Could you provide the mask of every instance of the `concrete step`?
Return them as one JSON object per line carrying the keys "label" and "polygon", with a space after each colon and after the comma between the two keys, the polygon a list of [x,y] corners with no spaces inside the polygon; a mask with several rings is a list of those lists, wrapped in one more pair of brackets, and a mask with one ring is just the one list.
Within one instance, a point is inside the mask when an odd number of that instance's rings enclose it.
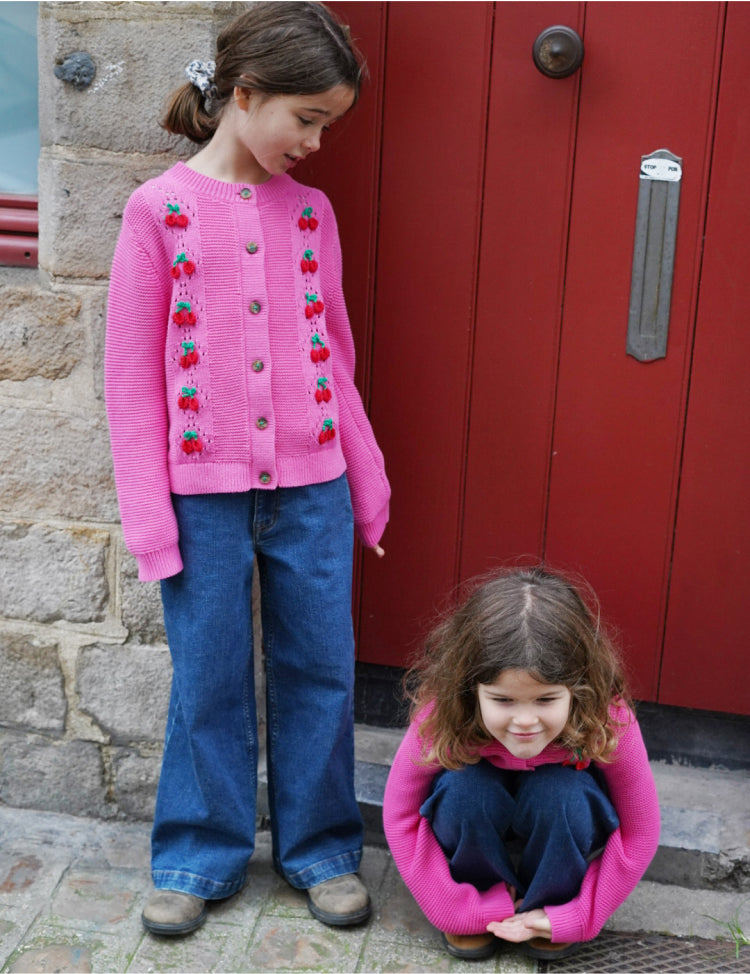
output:
{"label": "concrete step", "polygon": [[[677,886],[688,889],[733,892],[750,892],[750,774],[747,770],[726,770],[718,768],[698,768],[658,761],[651,761],[662,811],[662,828],[659,849],[645,877],[646,881]],[[367,844],[385,845],[382,824],[383,793],[390,765],[404,731],[357,725],[355,732],[356,769],[355,780],[357,795],[365,822]]]}

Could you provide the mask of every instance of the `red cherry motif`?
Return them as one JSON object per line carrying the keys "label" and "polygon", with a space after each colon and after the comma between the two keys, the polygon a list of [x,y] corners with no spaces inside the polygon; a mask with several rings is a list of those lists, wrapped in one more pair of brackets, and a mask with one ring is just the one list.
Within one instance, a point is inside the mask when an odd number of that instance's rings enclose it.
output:
{"label": "red cherry motif", "polygon": [[312,361],[316,363],[326,361],[330,354],[329,348],[327,348],[317,332],[311,336],[311,339],[313,347],[310,354]]}
{"label": "red cherry motif", "polygon": [[307,207],[303,210],[298,222],[298,224],[301,230],[305,230],[309,228],[312,232],[318,227],[318,220],[312,215],[313,211],[313,207]]}
{"label": "red cherry motif", "polygon": [[176,309],[172,316],[174,323],[178,325],[192,325],[196,324],[197,318],[194,312],[192,312],[190,301],[181,301],[177,302]]}
{"label": "red cherry motif", "polygon": [[196,393],[197,393],[197,388],[182,387],[181,394],[178,399],[178,404],[179,408],[185,410],[189,409],[195,412],[198,411],[199,405]]}
{"label": "red cherry motif", "polygon": [[203,444],[199,437],[197,431],[189,430],[183,433],[182,449],[187,454],[203,452]]}
{"label": "red cherry motif", "polygon": [[315,391],[315,398],[317,403],[328,402],[332,399],[332,394],[330,390],[327,386],[329,380],[325,377],[319,377],[317,380],[317,387]]}
{"label": "red cherry motif", "polygon": [[175,204],[167,204],[168,213],[165,219],[165,224],[171,227],[176,225],[180,228],[184,228],[188,226],[189,221],[187,216],[181,213],[179,205]]}
{"label": "red cherry motif", "polygon": [[583,758],[582,752],[580,749],[576,749],[574,755],[573,755],[562,762],[562,766],[568,766],[575,767],[576,770],[582,770],[587,767],[587,763]]}
{"label": "red cherry motif", "polygon": [[183,351],[183,353],[180,358],[180,364],[182,368],[187,368],[198,363],[199,359],[198,353],[195,349],[195,343],[192,341],[183,341],[181,344]]}
{"label": "red cherry motif", "polygon": [[181,268],[187,276],[191,276],[195,271],[195,266],[194,262],[188,259],[185,253],[179,253],[172,265],[171,272],[172,276],[176,279],[180,277]]}
{"label": "red cherry motif", "polygon": [[324,305],[323,301],[319,299],[317,294],[308,294],[306,291],[305,298],[306,296],[305,314],[308,319],[313,317],[315,313],[320,314],[324,309]]}
{"label": "red cherry motif", "polygon": [[333,419],[326,419],[323,424],[323,427],[318,438],[321,445],[334,438],[336,434],[333,425]]}
{"label": "red cherry motif", "polygon": [[315,273],[319,267],[318,262],[314,259],[312,250],[308,249],[304,251],[304,253],[300,265],[303,273]]}

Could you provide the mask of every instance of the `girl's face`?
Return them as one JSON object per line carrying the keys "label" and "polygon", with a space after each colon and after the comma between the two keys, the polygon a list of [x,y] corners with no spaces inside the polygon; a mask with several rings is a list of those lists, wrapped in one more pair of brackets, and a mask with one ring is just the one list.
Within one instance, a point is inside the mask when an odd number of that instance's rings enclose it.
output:
{"label": "girl's face", "polygon": [[492,684],[478,684],[477,693],[481,716],[484,726],[491,736],[504,745],[513,756],[525,759],[535,757],[562,733],[569,716],[572,698],[571,691],[565,686],[540,683],[525,670],[509,669],[502,672]]}
{"label": "girl's face", "polygon": [[320,94],[263,96],[241,88],[235,88],[235,107],[240,110],[235,117],[235,132],[239,141],[247,150],[258,167],[259,176],[282,174],[290,170],[300,161],[319,149],[323,132],[349,111],[354,101],[354,92],[347,85],[339,85]]}

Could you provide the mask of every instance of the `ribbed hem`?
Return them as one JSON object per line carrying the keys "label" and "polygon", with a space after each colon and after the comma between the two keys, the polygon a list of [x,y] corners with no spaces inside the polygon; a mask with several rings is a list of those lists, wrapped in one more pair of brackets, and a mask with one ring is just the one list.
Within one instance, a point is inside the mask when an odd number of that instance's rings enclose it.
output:
{"label": "ribbed hem", "polygon": [[275,476],[268,485],[260,483],[250,464],[239,462],[209,462],[177,464],[170,467],[170,480],[172,492],[178,494],[228,493],[244,492],[253,489],[273,489],[277,487],[298,487],[335,480],[345,472],[346,464],[342,453],[333,451],[321,452],[317,455],[313,454],[293,457],[277,457]]}
{"label": "ribbed hem", "polygon": [[139,580],[144,582],[160,580],[177,574],[182,571],[183,565],[179,547],[176,543],[157,551],[135,555],[138,564],[139,574]]}

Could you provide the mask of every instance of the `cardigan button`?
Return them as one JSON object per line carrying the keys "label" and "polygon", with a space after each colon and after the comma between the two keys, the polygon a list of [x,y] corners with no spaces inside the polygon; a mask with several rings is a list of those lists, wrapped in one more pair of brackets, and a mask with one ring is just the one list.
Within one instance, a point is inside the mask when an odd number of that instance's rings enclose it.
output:
{"label": "cardigan button", "polygon": [[268,420],[264,417],[259,417],[256,421],[256,427],[261,430],[267,428],[268,424]]}
{"label": "cardigan button", "polygon": [[259,373],[263,371],[264,367],[264,362],[261,360],[255,360],[252,364],[252,368],[254,372]]}
{"label": "cardigan button", "polygon": [[246,244],[246,249],[248,253],[252,255],[257,253],[259,248],[257,242],[251,241]]}
{"label": "cardigan button", "polygon": [[244,200],[250,199],[252,196],[252,190],[247,187],[243,187],[239,192],[240,197]]}
{"label": "cardigan button", "polygon": [[264,472],[259,475],[259,479],[262,484],[266,485],[270,483],[272,479],[271,474]]}
{"label": "cardigan button", "polygon": [[261,306],[259,302],[255,301],[250,304],[249,309],[251,313],[255,315],[259,314],[261,310]]}

